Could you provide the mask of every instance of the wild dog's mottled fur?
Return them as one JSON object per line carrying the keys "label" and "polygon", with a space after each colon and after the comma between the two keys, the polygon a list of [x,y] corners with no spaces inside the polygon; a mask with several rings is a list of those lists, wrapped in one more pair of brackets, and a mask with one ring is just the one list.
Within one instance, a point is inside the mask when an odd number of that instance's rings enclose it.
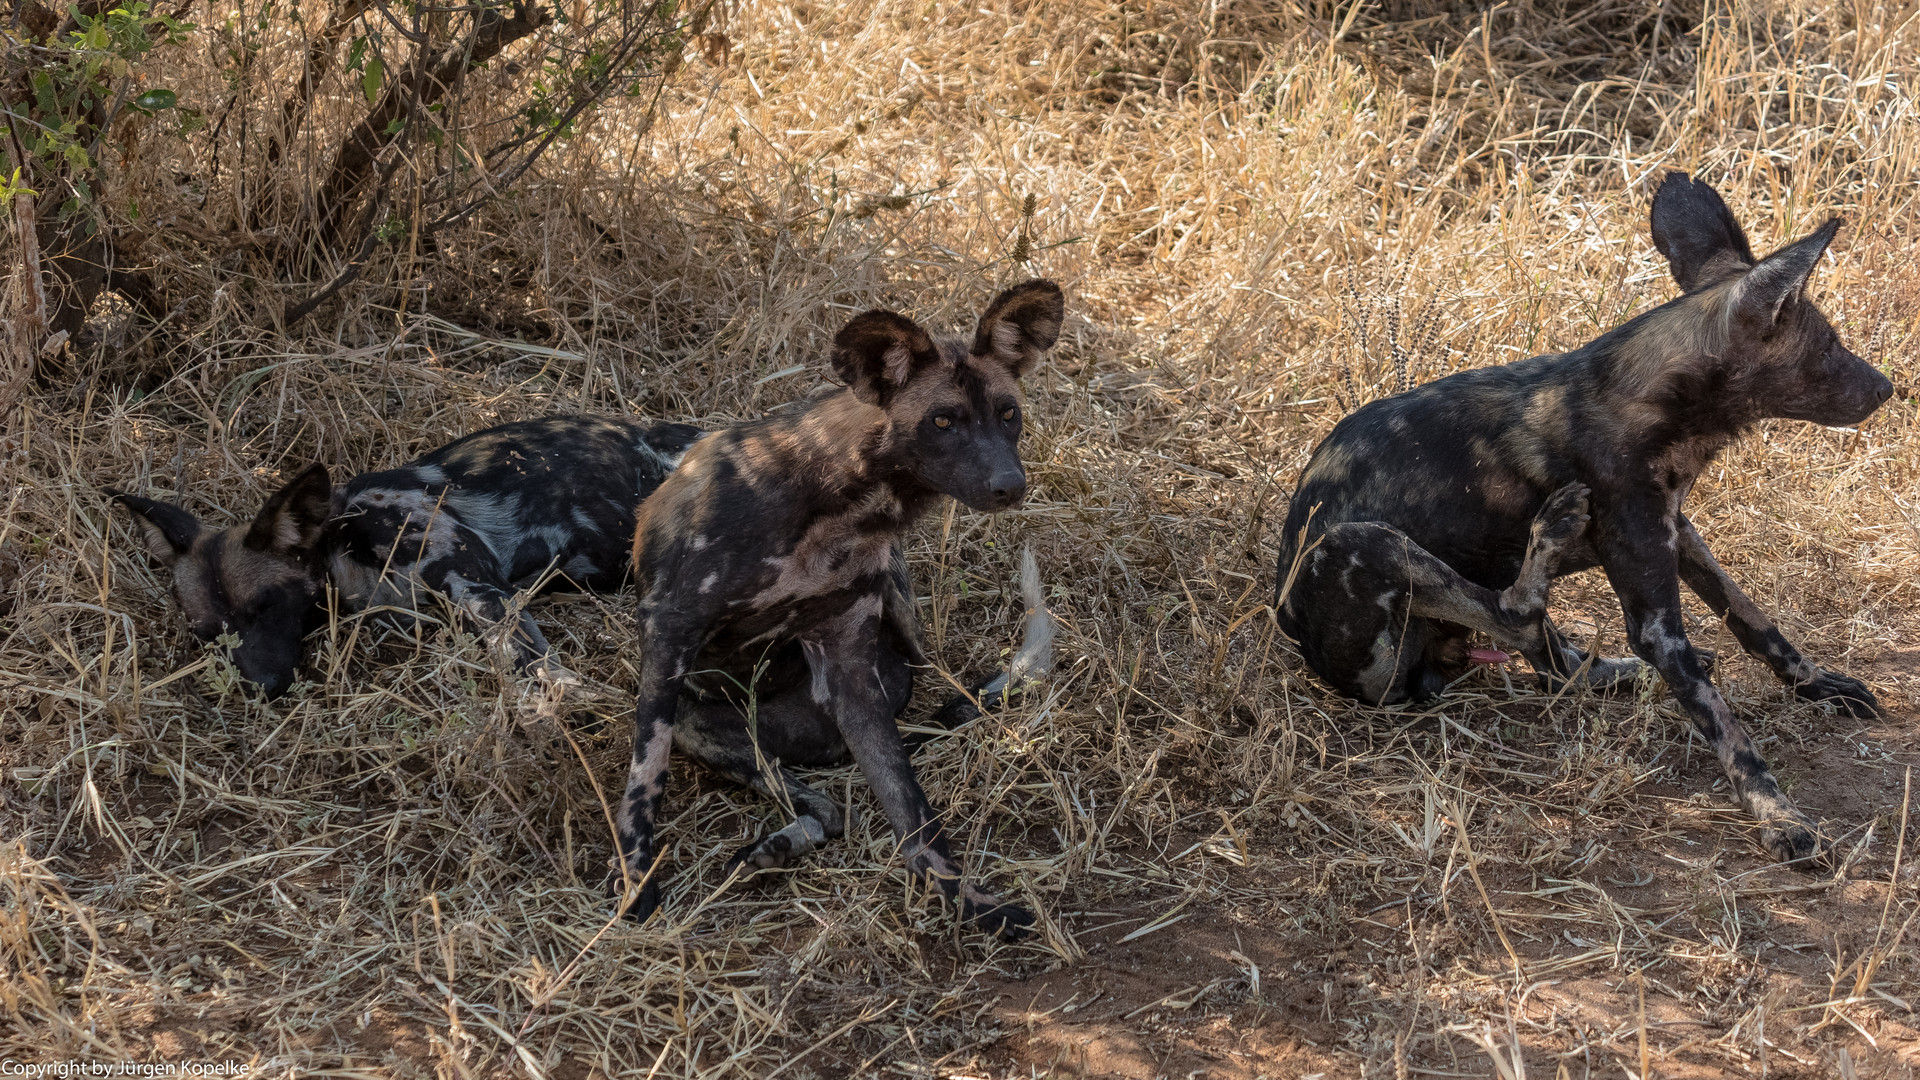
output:
{"label": "wild dog's mottled fur", "polygon": [[361,474],[335,492],[324,465],[314,465],[273,495],[253,522],[223,530],[207,530],[191,513],[171,504],[110,491],[136,515],[151,554],[173,569],[175,595],[196,636],[207,641],[229,632],[241,639],[233,654],[241,673],[272,697],[286,691],[298,669],[304,636],[323,619],[323,590],[330,579],[347,611],[386,606],[403,613],[422,609],[430,594],[442,594],[490,635],[520,670],[551,679],[564,677],[536,623],[523,611],[509,621],[514,593],[546,577],[545,587],[608,590],[625,581],[636,503],[652,492],[702,431],[681,424],[646,425],[579,415],[508,423],[467,436],[396,469]]}
{"label": "wild dog's mottled fur", "polygon": [[1032,281],[999,295],[982,316],[972,342],[937,338],[893,312],[869,312],[854,319],[836,336],[832,363],[847,387],[794,411],[720,430],[694,447],[679,468],[641,508],[635,542],[640,666],[634,754],[618,823],[625,882],[646,882],[630,911],[642,919],[658,905],[655,830],[671,746],[733,779],[768,792],[777,781],[797,811],[794,823],[736,853],[733,862],[761,868],[782,866],[841,832],[842,818],[830,800],[802,784],[786,767],[856,760],[886,813],[910,871],[930,879],[973,920],[992,933],[1017,934],[1033,920],[1030,912],[964,885],[941,825],[913,772],[895,722],[924,653],[897,544],[906,527],[945,494],[985,512],[1019,503],[1026,483],[1016,447],[1022,424],[1017,380],[1057,338],[1062,318],[1062,293],[1052,282]]}
{"label": "wild dog's mottled fur", "polygon": [[[1652,234],[1684,295],[1565,354],[1465,372],[1368,405],[1342,421],[1314,453],[1300,481],[1281,540],[1280,579],[1298,573],[1280,608],[1281,623],[1318,675],[1342,692],[1373,703],[1431,696],[1466,669],[1469,632],[1480,631],[1525,655],[1545,685],[1609,686],[1644,670],[1641,662],[1585,658],[1545,619],[1545,589],[1494,593],[1544,563],[1550,576],[1602,566],[1622,603],[1632,649],[1661,675],[1719,756],[1739,802],[1763,824],[1762,843],[1780,860],[1804,859],[1819,850],[1816,828],[1786,797],[1719,693],[1682,628],[1679,583],[1684,580],[1797,695],[1872,716],[1878,704],[1863,683],[1809,663],[1718,565],[1681,508],[1696,478],[1715,454],[1762,418],[1790,418],[1835,425],[1861,422],[1892,394],[1890,381],[1845,348],[1805,292],[1807,278],[1839,227],[1837,219],[1757,264],[1740,227],[1712,187],[1676,172],[1665,179],[1652,204]],[[1553,518],[1549,494],[1590,487],[1591,525],[1567,543],[1529,549],[1528,521]]]}

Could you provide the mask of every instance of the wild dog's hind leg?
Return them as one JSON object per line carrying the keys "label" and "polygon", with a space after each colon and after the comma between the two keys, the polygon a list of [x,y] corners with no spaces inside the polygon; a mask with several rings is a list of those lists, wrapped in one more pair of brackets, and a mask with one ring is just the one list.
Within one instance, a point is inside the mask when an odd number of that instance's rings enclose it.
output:
{"label": "wild dog's hind leg", "polygon": [[[747,876],[758,870],[784,868],[844,833],[845,818],[839,806],[828,796],[811,787],[769,753],[756,754],[739,709],[729,702],[684,702],[675,732],[675,748],[722,776],[769,797],[792,811],[792,820],[782,828],[759,837],[736,851],[728,860],[726,870],[741,866]],[[784,706],[800,706],[800,702],[764,703],[758,711],[762,717]]]}
{"label": "wild dog's hind leg", "polygon": [[1763,611],[1741,589],[1723,570],[1691,522],[1682,519],[1678,527],[1680,577],[1728,626],[1745,651],[1766,663],[1778,679],[1790,686],[1801,699],[1829,702],[1856,718],[1871,719],[1879,715],[1877,698],[1862,682],[1850,676],[1820,668],[1804,658]]}
{"label": "wild dog's hind leg", "polygon": [[[810,686],[804,684],[764,696],[753,702],[751,719],[744,707],[732,701],[683,699],[675,733],[675,748],[718,774],[774,799],[794,814],[791,823],[744,846],[728,860],[727,870],[743,865],[746,873],[786,867],[844,833],[843,811],[832,799],[803,783],[786,763],[820,766],[842,764],[849,755],[846,744],[829,710],[813,699]],[[912,673],[902,657],[884,646],[874,666],[893,716],[904,710],[911,693]]]}
{"label": "wild dog's hind leg", "polygon": [[1393,703],[1432,689],[1438,673],[1427,670],[1427,659],[1450,653],[1438,639],[1458,634],[1458,627],[1486,633],[1502,646],[1520,651],[1539,672],[1551,672],[1553,658],[1545,615],[1549,587],[1562,559],[1582,538],[1589,518],[1587,489],[1575,483],[1553,493],[1535,518],[1527,552],[1514,585],[1496,591],[1470,581],[1391,526],[1375,522],[1348,522],[1329,527],[1305,561],[1286,603],[1287,622],[1298,631],[1304,657],[1319,675],[1345,694],[1373,703]]}

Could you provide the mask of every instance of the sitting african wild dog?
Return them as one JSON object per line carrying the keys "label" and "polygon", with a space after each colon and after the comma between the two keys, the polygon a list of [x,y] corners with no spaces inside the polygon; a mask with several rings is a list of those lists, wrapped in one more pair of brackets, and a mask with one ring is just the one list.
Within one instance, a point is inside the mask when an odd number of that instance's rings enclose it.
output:
{"label": "sitting african wild dog", "polygon": [[509,621],[517,590],[533,585],[601,591],[617,589],[627,578],[635,506],[658,486],[702,431],[682,424],[644,425],[606,418],[570,416],[509,423],[468,435],[400,467],[356,476],[336,492],[324,465],[313,465],[271,496],[252,523],[212,531],[179,506],[108,490],[135,514],[152,555],[173,569],[174,593],[196,636],[206,642],[230,632],[240,638],[232,657],[241,674],[273,698],[289,688],[300,664],[303,638],[325,620],[324,589],[330,581],[348,612],[377,606],[417,612],[434,592],[445,596],[524,672],[549,681],[571,681],[526,611]]}
{"label": "sitting african wild dog", "polygon": [[1017,379],[1056,341],[1064,315],[1061,289],[1038,279],[1002,292],[981,316],[971,342],[935,337],[901,314],[874,310],[853,318],[834,338],[831,364],[847,387],[814,399],[804,408],[720,430],[692,447],[680,466],[641,507],[634,543],[640,664],[634,749],[617,829],[623,861],[613,885],[642,885],[628,913],[643,919],[658,905],[655,831],[672,748],[763,794],[782,790],[797,815],[792,824],[741,849],[728,865],[751,869],[781,867],[843,832],[842,813],[828,797],[802,784],[787,767],[858,763],[888,819],[910,872],[931,881],[986,931],[1016,936],[1033,922],[1030,912],[963,884],[940,820],[918,782],[894,719],[907,704],[912,664],[925,663],[919,625],[907,592],[897,543],[910,524],[946,494],[981,512],[1003,511],[1021,502],[1027,484],[1017,445],[1023,427]]}
{"label": "sitting african wild dog", "polygon": [[[1631,320],[1574,351],[1460,373],[1366,406],[1337,424],[1304,469],[1279,546],[1280,622],[1316,673],[1338,691],[1370,703],[1393,703],[1432,696],[1468,668],[1473,631],[1523,654],[1550,690],[1568,682],[1602,688],[1629,681],[1651,664],[1718,755],[1738,802],[1762,824],[1762,845],[1781,861],[1808,858],[1822,849],[1814,823],[1790,803],[1719,692],[1684,630],[1678,585],[1683,580],[1730,628],[1739,642],[1804,699],[1831,702],[1857,716],[1874,715],[1878,702],[1863,683],[1810,664],[1720,567],[1681,507],[1696,479],[1715,454],[1765,417],[1847,426],[1862,421],[1893,393],[1890,381],[1846,348],[1805,292],[1809,275],[1839,228],[1837,219],[1759,262],[1722,198],[1706,184],[1674,172],[1652,201],[1651,234],[1684,295]],[[1576,650],[1545,616],[1547,584],[1554,576],[1603,567],[1623,607],[1634,660],[1597,660]]]}

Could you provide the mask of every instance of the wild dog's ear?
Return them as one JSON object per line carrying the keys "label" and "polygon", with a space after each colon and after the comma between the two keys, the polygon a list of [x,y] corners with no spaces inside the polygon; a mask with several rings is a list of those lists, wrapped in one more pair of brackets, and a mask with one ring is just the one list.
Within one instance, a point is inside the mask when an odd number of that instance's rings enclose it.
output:
{"label": "wild dog's ear", "polygon": [[1811,273],[1837,233],[1842,220],[1833,217],[1809,236],[1770,255],[1749,272],[1739,286],[1738,309],[1741,315],[1767,326],[1775,324],[1786,304],[1802,296]]}
{"label": "wild dog's ear", "polygon": [[292,481],[271,496],[249,528],[244,543],[253,550],[283,554],[309,549],[318,541],[321,531],[330,515],[332,488],[327,465],[316,464],[307,468]]}
{"label": "wild dog's ear", "polygon": [[857,315],[835,337],[831,357],[834,373],[863,401],[884,407],[895,392],[916,373],[938,362],[939,356],[930,335],[913,320],[892,311],[876,310]]}
{"label": "wild dog's ear", "polygon": [[1064,313],[1064,300],[1061,288],[1051,280],[1035,279],[1008,289],[993,300],[980,318],[971,350],[974,356],[994,356],[1007,366],[1014,376],[1021,377],[1058,340]]}
{"label": "wild dog's ear", "polygon": [[1747,237],[1719,194],[1706,182],[1692,179],[1685,172],[1671,172],[1665,177],[1654,198],[1651,211],[1651,231],[1656,248],[1668,259],[1673,277],[1682,290],[1690,292],[1702,281],[1702,271],[1716,260],[1738,259],[1740,266],[1752,266],[1755,261]]}
{"label": "wild dog's ear", "polygon": [[175,505],[124,493],[107,487],[105,494],[131,511],[143,534],[148,552],[164,565],[170,566],[190,549],[202,526],[192,513]]}

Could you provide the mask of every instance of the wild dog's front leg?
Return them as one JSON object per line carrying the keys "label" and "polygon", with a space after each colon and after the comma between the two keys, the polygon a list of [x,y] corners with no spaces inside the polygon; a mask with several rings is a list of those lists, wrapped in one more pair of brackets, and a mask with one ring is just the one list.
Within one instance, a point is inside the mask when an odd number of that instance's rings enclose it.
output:
{"label": "wild dog's front leg", "polygon": [[486,583],[461,581],[448,592],[461,611],[473,619],[490,649],[501,658],[511,663],[516,673],[537,678],[544,682],[565,684],[578,682],[577,677],[560,664],[536,622],[526,610],[513,611],[515,597],[511,589]]}
{"label": "wild dog's front leg", "polygon": [[479,534],[449,517],[438,517],[427,531],[404,536],[394,545],[393,558],[418,554],[419,560],[414,566],[395,565],[394,570],[447,597],[461,616],[470,621],[495,655],[512,665],[515,673],[532,676],[550,684],[573,685],[579,680],[559,664],[536,622],[523,607],[516,611],[516,594],[491,549]]}
{"label": "wild dog's front leg", "polygon": [[1779,861],[1797,861],[1820,855],[1823,847],[1816,824],[1788,800],[1764,759],[1709,678],[1703,661],[1685,635],[1681,614],[1675,549],[1662,542],[1657,525],[1633,534],[1652,543],[1627,544],[1621,531],[1608,530],[1613,550],[1603,552],[1606,570],[1623,607],[1629,640],[1637,655],[1658,670],[1699,731],[1716,753],[1730,781],[1736,801],[1762,825],[1761,844]]}
{"label": "wild dog's front leg", "polygon": [[610,884],[621,895],[644,880],[644,887],[626,914],[642,921],[659,905],[659,888],[653,865],[657,849],[654,832],[664,794],[679,696],[689,664],[698,652],[701,637],[694,628],[667,625],[643,604],[640,616],[640,655],[642,659],[635,706],[635,738],[624,794],[617,817],[620,865]]}
{"label": "wild dog's front leg", "polygon": [[881,601],[877,594],[857,600],[845,615],[801,640],[812,675],[812,695],[831,712],[854,758],[886,814],[908,869],[916,876],[931,880],[949,901],[959,900],[963,918],[996,935],[1019,938],[1034,921],[1031,913],[963,882],[961,865],[952,857],[941,821],[915,776],[874,658],[878,655]]}
{"label": "wild dog's front leg", "polygon": [[1829,701],[1856,718],[1871,719],[1880,716],[1877,698],[1859,679],[1817,667],[1802,656],[1772,621],[1725,572],[1691,523],[1682,518],[1678,528],[1679,572],[1690,588],[1722,619],[1746,651],[1765,662],[1776,676],[1804,700]]}

